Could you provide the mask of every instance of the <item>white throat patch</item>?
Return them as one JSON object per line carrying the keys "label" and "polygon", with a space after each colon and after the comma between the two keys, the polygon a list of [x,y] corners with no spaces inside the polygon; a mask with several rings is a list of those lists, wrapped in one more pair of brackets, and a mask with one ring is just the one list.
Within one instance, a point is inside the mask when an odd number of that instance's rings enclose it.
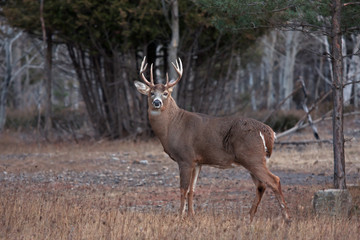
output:
{"label": "white throat patch", "polygon": [[155,116],[159,116],[161,114],[161,110],[159,109],[157,110],[150,110],[150,115]]}

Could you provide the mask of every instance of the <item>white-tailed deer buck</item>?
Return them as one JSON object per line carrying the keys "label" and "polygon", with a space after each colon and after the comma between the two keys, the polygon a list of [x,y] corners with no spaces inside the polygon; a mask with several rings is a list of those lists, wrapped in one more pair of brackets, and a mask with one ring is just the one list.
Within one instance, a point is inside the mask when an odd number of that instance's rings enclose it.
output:
{"label": "white-tailed deer buck", "polygon": [[266,188],[270,187],[274,193],[280,205],[285,220],[290,222],[290,218],[281,188],[280,179],[269,171],[266,165],[266,161],[271,155],[275,137],[274,131],[268,126],[254,119],[235,117],[215,117],[186,111],[178,107],[175,101],[171,96],[174,86],[180,81],[183,71],[182,63],[180,59],[173,65],[178,75],[177,81],[170,82],[166,76],[166,84],[154,84],[152,66],[150,73],[150,82],[146,78],[144,74],[147,65],[145,56],[141,64],[140,75],[144,82],[135,81],[135,85],[138,91],[148,97],[148,115],[150,123],[154,132],[160,140],[165,152],[178,164],[180,173],[180,188],[181,196],[180,215],[185,212],[187,197],[188,201],[188,215],[194,215],[193,196],[197,179],[202,165],[208,165],[220,168],[228,168],[239,164],[248,170],[256,187],[256,195],[250,211],[250,220],[252,221]]}

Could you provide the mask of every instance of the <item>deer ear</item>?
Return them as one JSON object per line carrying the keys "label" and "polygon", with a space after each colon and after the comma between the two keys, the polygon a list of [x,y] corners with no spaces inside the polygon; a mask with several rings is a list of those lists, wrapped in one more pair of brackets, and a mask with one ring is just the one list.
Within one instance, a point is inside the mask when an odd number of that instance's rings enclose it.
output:
{"label": "deer ear", "polygon": [[170,93],[172,93],[174,88],[175,87],[171,87],[167,89]]}
{"label": "deer ear", "polygon": [[137,81],[134,82],[135,86],[140,93],[146,95],[148,95],[150,90],[150,87],[147,85],[141,82]]}

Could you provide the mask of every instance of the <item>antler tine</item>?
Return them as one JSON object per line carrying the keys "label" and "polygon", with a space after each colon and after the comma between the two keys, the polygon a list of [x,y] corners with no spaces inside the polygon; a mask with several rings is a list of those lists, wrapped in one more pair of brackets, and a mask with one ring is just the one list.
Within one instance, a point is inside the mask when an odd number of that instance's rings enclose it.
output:
{"label": "antler tine", "polygon": [[151,64],[150,76],[151,80],[150,78],[151,81],[151,84],[154,85],[153,74],[153,64]]}
{"label": "antler tine", "polygon": [[[144,73],[146,69],[148,64],[144,61],[146,61],[146,56],[145,56],[141,64],[140,71],[140,75],[142,79],[147,85],[151,86],[155,85],[153,84],[152,71],[151,69],[151,82],[148,81],[145,76]],[[152,67],[151,68],[152,70]]]}
{"label": "antler tine", "polygon": [[183,72],[183,67],[182,62],[180,58],[179,57],[177,61],[176,62],[176,66],[172,61],[172,64],[174,68],[178,74],[179,75],[176,81],[167,84],[168,87],[172,87],[176,85],[178,83],[182,76]]}
{"label": "antler tine", "polygon": [[169,77],[167,72],[166,74],[166,86],[167,86],[169,82]]}

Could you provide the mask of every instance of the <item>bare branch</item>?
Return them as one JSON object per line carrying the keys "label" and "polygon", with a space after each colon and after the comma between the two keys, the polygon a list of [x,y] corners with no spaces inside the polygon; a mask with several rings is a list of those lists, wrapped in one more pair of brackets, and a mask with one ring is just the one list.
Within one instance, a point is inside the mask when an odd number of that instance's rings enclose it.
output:
{"label": "bare branch", "polygon": [[292,91],[294,92],[292,92],[285,98],[270,112],[262,121],[265,122],[282,106],[285,102],[299,90],[303,87],[299,86],[297,88]]}
{"label": "bare branch", "polygon": [[356,5],[360,5],[360,2],[347,2],[349,3],[344,3],[343,6],[346,7],[344,6]]}
{"label": "bare branch", "polygon": [[[302,125],[296,125],[292,128],[285,131],[281,133],[276,134],[277,138],[278,139],[285,136],[289,135],[297,131],[305,128],[310,125],[308,124],[310,123],[306,123]],[[314,121],[312,122],[315,124],[319,122],[324,121],[332,120],[332,117],[324,117],[327,115],[332,112],[332,110],[328,112],[321,117],[317,119]],[[354,112],[348,113],[343,114],[344,117],[348,116],[359,115],[360,115],[360,112],[358,111]]]}
{"label": "bare branch", "polygon": [[356,81],[352,81],[344,83],[343,86],[344,87],[351,84],[360,83],[360,80]]}

